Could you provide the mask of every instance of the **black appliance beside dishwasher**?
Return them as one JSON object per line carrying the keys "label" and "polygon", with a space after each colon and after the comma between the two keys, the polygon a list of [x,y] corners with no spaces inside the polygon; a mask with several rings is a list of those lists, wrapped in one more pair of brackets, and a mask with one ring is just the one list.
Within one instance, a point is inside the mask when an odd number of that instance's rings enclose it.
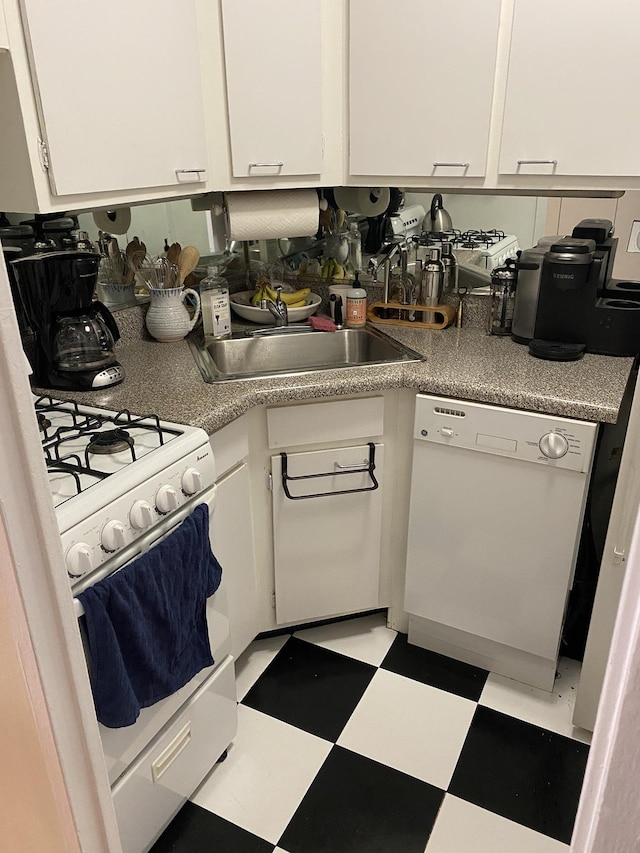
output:
{"label": "black appliance beside dishwasher", "polygon": [[542,237],[536,246],[521,253],[514,310],[512,334],[515,341],[528,344],[532,355],[552,360],[576,360],[586,352],[617,356],[637,356],[640,352],[640,282],[612,279],[612,272],[618,238],[613,236],[613,222],[602,219],[586,219],[577,224],[569,237]]}

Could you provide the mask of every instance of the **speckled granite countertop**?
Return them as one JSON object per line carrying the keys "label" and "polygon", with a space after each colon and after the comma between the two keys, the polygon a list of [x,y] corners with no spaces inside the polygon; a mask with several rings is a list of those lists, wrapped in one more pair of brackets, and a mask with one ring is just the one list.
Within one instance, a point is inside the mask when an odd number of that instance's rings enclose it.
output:
{"label": "speckled granite countertop", "polygon": [[135,414],[157,413],[163,419],[202,427],[210,434],[257,405],[379,391],[390,388],[407,387],[417,391],[600,422],[615,422],[633,359],[586,355],[578,362],[562,363],[539,360],[529,355],[527,348],[509,339],[486,335],[479,323],[438,331],[392,326],[380,327],[385,333],[424,356],[426,361],[407,365],[385,365],[321,371],[309,374],[211,385],[204,382],[186,341],[168,344],[141,338],[143,327],[135,310],[117,315],[123,336],[116,353],[126,371],[124,383],[98,392],[47,392],[91,405],[116,410],[127,408]]}

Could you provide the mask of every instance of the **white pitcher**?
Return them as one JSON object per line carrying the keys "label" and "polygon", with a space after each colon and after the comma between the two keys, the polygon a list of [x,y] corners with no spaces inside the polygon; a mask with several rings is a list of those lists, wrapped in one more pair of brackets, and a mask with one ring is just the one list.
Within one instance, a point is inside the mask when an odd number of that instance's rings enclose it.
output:
{"label": "white pitcher", "polygon": [[[198,293],[190,288],[149,288],[150,305],[146,315],[146,326],[150,335],[158,341],[167,342],[173,342],[181,340],[192,330],[200,315],[200,298]],[[187,294],[195,298],[196,310],[192,319],[184,303]]]}

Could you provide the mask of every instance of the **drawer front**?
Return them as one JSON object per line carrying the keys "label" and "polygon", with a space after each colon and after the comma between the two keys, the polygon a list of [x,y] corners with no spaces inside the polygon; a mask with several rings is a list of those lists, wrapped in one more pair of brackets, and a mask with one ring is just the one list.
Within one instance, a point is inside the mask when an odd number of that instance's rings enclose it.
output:
{"label": "drawer front", "polygon": [[196,692],[183,708],[112,788],[113,801],[124,853],[140,853],[150,847],[212,767],[235,735],[237,727],[237,710],[233,659],[229,656],[223,664]]}
{"label": "drawer front", "polygon": [[357,399],[309,403],[290,406],[282,406],[270,408],[267,413],[269,448],[291,447],[319,443],[377,437],[382,435],[384,430],[384,398],[379,396]]}

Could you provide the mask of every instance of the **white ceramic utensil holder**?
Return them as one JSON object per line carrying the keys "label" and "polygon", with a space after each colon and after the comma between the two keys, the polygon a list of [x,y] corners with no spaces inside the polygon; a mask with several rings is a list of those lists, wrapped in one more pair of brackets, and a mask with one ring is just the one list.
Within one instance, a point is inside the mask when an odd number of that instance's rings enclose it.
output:
{"label": "white ceramic utensil holder", "polygon": [[[150,305],[146,315],[146,326],[150,335],[158,341],[167,342],[180,341],[192,330],[200,315],[200,298],[198,293],[190,288],[149,288]],[[196,309],[192,319],[184,303],[187,294],[195,299]]]}

